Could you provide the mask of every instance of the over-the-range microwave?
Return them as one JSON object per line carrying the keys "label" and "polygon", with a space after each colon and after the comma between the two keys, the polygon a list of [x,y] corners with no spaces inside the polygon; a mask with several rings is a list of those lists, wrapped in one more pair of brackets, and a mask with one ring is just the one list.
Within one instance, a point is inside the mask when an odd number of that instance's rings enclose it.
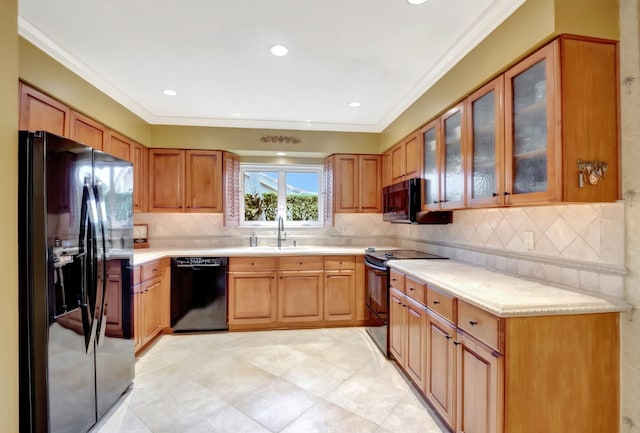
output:
{"label": "over-the-range microwave", "polygon": [[383,220],[395,223],[447,224],[452,222],[452,211],[438,211],[426,212],[422,210],[423,204],[423,197],[425,189],[425,179],[419,178],[413,178],[383,188]]}

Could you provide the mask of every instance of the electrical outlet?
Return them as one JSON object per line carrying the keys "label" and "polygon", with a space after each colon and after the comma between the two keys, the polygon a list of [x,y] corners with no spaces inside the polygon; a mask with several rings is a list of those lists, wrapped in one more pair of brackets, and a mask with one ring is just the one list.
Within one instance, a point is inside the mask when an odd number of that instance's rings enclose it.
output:
{"label": "electrical outlet", "polygon": [[530,231],[526,231],[524,234],[524,242],[528,250],[534,250],[535,246],[535,241],[534,232]]}

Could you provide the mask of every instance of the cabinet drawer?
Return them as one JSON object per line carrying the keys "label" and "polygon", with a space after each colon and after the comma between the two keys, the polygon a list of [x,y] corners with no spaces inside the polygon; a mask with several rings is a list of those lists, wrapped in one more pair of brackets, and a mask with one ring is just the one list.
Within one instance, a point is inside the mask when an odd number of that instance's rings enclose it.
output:
{"label": "cabinet drawer", "polygon": [[405,279],[405,284],[406,294],[414,300],[424,306],[426,305],[425,283],[419,281],[407,276]]}
{"label": "cabinet drawer", "polygon": [[161,278],[154,278],[149,280],[142,283],[139,287],[139,292],[147,292],[150,290],[154,289],[159,288],[162,282]]}
{"label": "cabinet drawer", "polygon": [[279,259],[279,270],[322,270],[324,265],[323,256],[281,256]]}
{"label": "cabinet drawer", "polygon": [[155,261],[151,262],[141,265],[141,281],[146,281],[151,279],[157,277],[161,276],[163,272],[163,268],[162,264],[160,260]]}
{"label": "cabinet drawer", "polygon": [[324,270],[355,270],[355,256],[326,256],[324,259]]}
{"label": "cabinet drawer", "polygon": [[454,297],[444,293],[427,284],[427,302],[426,306],[430,309],[448,320],[452,323],[456,323],[456,309],[457,299]]}
{"label": "cabinet drawer", "polygon": [[458,305],[458,327],[499,352],[504,354],[504,319],[499,318],[485,311],[464,302],[460,301]]}
{"label": "cabinet drawer", "polygon": [[390,281],[389,282],[389,286],[393,287],[400,291],[404,293],[405,291],[405,275],[399,272],[392,269],[391,268],[389,277]]}
{"label": "cabinet drawer", "polygon": [[240,272],[272,270],[277,269],[277,257],[273,256],[267,256],[263,257],[233,257],[229,259],[229,272]]}
{"label": "cabinet drawer", "polygon": [[141,275],[141,266],[135,266],[133,269],[133,284],[136,285],[140,284],[141,280],[142,282]]}

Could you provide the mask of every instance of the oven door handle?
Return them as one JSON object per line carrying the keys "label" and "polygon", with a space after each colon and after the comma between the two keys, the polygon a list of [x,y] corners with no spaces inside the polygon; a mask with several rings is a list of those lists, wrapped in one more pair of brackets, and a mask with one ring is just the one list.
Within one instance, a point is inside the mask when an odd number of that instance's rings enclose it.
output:
{"label": "oven door handle", "polygon": [[366,267],[385,272],[387,271],[387,267],[383,266],[379,266],[374,264],[370,262],[365,259],[364,262]]}

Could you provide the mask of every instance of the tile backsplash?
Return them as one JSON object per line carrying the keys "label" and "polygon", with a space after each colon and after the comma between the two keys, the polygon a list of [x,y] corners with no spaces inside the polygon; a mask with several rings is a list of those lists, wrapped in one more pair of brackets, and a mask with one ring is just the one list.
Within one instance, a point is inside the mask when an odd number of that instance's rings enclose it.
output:
{"label": "tile backsplash", "polygon": [[[622,202],[510,208],[480,209],[455,211],[452,225],[424,225],[392,224],[382,221],[382,214],[336,214],[334,227],[305,227],[285,226],[288,244],[294,240],[301,245],[380,246],[398,246],[427,251],[491,269],[564,287],[619,297],[624,295],[624,206]],[[276,244],[276,228],[224,227],[222,214],[140,213],[135,215],[136,223],[148,223],[151,247],[224,247],[249,245],[249,235],[256,232],[260,245]]]}

